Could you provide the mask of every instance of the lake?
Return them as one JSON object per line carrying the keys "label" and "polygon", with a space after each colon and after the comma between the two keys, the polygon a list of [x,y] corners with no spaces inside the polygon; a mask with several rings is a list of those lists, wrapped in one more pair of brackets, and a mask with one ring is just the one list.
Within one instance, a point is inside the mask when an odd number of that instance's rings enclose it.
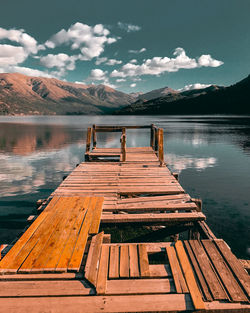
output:
{"label": "lake", "polygon": [[[241,258],[250,258],[250,116],[121,116],[53,116],[5,117],[1,116],[0,124],[0,243],[9,243],[16,238],[27,224],[26,220],[28,216],[35,213],[35,204],[38,199],[47,198],[53,190],[57,187],[64,177],[74,169],[76,165],[84,160],[86,129],[93,124],[113,124],[140,125],[153,123],[164,129],[165,151],[165,159],[170,169],[180,174],[179,179],[182,186],[192,197],[203,198],[203,211],[207,217],[207,223],[218,238],[223,238],[229,245],[237,256]],[[128,133],[127,146],[138,146],[149,145],[149,135],[147,130],[131,130],[131,137]],[[120,134],[116,133],[98,134],[98,146],[111,147],[118,146]]]}

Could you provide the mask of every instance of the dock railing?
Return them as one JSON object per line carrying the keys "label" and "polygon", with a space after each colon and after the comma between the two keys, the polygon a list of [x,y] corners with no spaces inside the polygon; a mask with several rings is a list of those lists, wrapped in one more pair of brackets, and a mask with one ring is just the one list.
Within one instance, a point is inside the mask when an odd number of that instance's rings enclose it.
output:
{"label": "dock railing", "polygon": [[120,140],[121,146],[121,158],[122,162],[126,162],[126,143],[127,139],[126,130],[133,129],[150,129],[150,140],[149,144],[158,156],[160,162],[160,166],[164,166],[164,142],[163,129],[158,127],[153,124],[149,125],[111,125],[95,125],[95,124],[87,129],[86,150],[86,155],[90,154],[91,148],[91,144],[93,151],[97,146],[97,133],[102,132],[121,132],[121,136]]}

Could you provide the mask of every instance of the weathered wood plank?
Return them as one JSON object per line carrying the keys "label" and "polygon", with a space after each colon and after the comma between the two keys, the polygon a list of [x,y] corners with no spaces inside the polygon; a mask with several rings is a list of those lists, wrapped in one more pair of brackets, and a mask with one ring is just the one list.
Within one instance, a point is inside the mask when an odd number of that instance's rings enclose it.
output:
{"label": "weathered wood plank", "polygon": [[109,279],[114,279],[119,278],[119,259],[120,261],[119,252],[119,246],[110,246],[110,254],[109,271]]}
{"label": "weathered wood plank", "polygon": [[215,240],[214,242],[220,251],[228,265],[233,272],[235,276],[236,276],[242,287],[250,298],[250,280],[249,276],[245,270],[240,262],[232,252],[223,240]]}
{"label": "weathered wood plank", "polygon": [[74,250],[72,254],[71,259],[68,266],[68,270],[70,270],[79,271],[81,263],[82,263],[82,259],[87,241],[90,227],[92,222],[93,214],[96,205],[97,199],[97,197],[92,197],[91,196],[89,205],[83,222],[75,245]]}
{"label": "weathered wood plank", "polygon": [[176,292],[179,293],[188,293],[189,291],[184,277],[178,260],[177,257],[176,252],[173,246],[169,246],[165,248],[167,249],[166,250],[168,257],[171,269],[173,275],[174,281],[176,288]]}
{"label": "weathered wood plank", "polygon": [[149,264],[148,256],[147,251],[146,244],[138,244],[139,259],[140,269],[140,276],[145,278],[150,277]]}
{"label": "weathered wood plank", "polygon": [[85,274],[85,276],[89,282],[91,282],[95,287],[96,285],[97,276],[99,263],[100,258],[101,248],[103,240],[104,232],[101,232],[93,237],[89,248],[88,255],[86,263],[84,270]]}
{"label": "weathered wood plank", "polygon": [[107,245],[102,245],[100,261],[99,267],[97,280],[96,289],[97,294],[105,294],[106,290],[106,285],[108,273],[109,261],[109,246]]}
{"label": "weathered wood plank", "polygon": [[173,281],[172,279],[168,279],[164,278],[166,279],[141,279],[135,280],[137,279],[121,280],[115,280],[109,281],[107,282],[106,295],[112,294],[113,295],[118,295],[125,294],[123,295],[134,294],[157,294],[174,293],[175,290]]}
{"label": "weathered wood plank", "polygon": [[204,310],[205,306],[194,276],[191,265],[190,264],[187,256],[184,249],[183,245],[181,241],[179,241],[175,244],[175,248],[185,277],[186,282],[188,286],[189,290],[193,303],[194,306],[196,310]]}
{"label": "weathered wood plank", "polygon": [[139,271],[139,266],[138,253],[137,244],[130,244],[129,247],[129,261],[130,277],[134,277],[132,278],[138,277],[140,276]]}
{"label": "weathered wood plank", "polygon": [[99,197],[97,200],[96,205],[92,222],[89,230],[89,234],[96,234],[98,233],[100,224],[101,216],[103,208],[104,197]]}
{"label": "weathered wood plank", "polygon": [[202,291],[204,295],[204,300],[211,301],[213,300],[207,284],[199,267],[199,265],[193,253],[189,243],[186,239],[184,242],[183,242],[190,258],[191,262],[191,263],[198,278],[201,288]]}
{"label": "weathered wood plank", "polygon": [[129,278],[129,246],[125,245],[127,246],[120,246],[120,277],[123,278]]}
{"label": "weathered wood plank", "polygon": [[247,302],[248,300],[246,296],[238,284],[234,277],[234,276],[226,264],[218,250],[217,250],[215,245],[212,241],[208,240],[202,240],[202,243],[206,250],[206,251],[210,258],[227,291],[233,301],[238,302],[242,301]]}
{"label": "weathered wood plank", "polygon": [[226,300],[229,298],[228,297],[218,277],[215,272],[213,267],[206,253],[200,243],[196,240],[189,240],[189,243],[195,256],[205,280],[208,285],[210,291],[212,295],[214,300]]}

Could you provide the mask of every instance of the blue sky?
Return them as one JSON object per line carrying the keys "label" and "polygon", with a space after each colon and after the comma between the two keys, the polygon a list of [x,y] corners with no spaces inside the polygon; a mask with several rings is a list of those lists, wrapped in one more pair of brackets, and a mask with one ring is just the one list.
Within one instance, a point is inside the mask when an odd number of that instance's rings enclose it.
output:
{"label": "blue sky", "polygon": [[125,92],[147,91],[166,86],[176,89],[191,88],[195,84],[202,87],[209,84],[228,85],[235,83],[250,74],[250,0],[212,0],[208,1],[194,0],[136,0],[130,1],[107,0],[91,1],[69,0],[51,1],[9,0],[1,5],[0,18],[0,72],[20,72],[27,75],[53,77],[73,82],[107,84]]}

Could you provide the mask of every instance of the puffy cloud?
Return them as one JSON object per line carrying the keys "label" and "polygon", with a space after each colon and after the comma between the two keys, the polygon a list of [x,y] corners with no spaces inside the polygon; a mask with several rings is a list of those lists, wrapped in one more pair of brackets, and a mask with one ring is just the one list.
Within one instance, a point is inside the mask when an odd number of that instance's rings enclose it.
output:
{"label": "puffy cloud", "polygon": [[104,64],[111,66],[119,64],[123,63],[122,62],[121,60],[111,59],[110,59]]}
{"label": "puffy cloud", "polygon": [[212,85],[211,84],[207,84],[195,83],[196,84],[191,84],[187,85],[180,89],[177,90],[180,91],[185,91],[199,89],[203,89],[208,87]]}
{"label": "puffy cloud", "polygon": [[91,69],[90,77],[89,75],[88,80],[95,80],[93,81],[105,80],[106,78],[106,76],[107,72],[100,69],[93,69],[92,71]]}
{"label": "puffy cloud", "polygon": [[138,54],[146,51],[146,48],[142,48],[139,50],[130,50],[127,52],[132,53]]}
{"label": "puffy cloud", "polygon": [[209,55],[203,55],[198,59],[198,63],[200,66],[209,67],[217,67],[223,64],[223,62],[221,61],[216,60],[211,57],[211,55],[207,54]]}
{"label": "puffy cloud", "polygon": [[136,83],[131,83],[133,84],[130,84],[131,89],[132,88],[136,87]]}
{"label": "puffy cloud", "polygon": [[137,63],[137,60],[136,59],[132,59],[128,62],[130,63],[134,63],[132,64]]}
{"label": "puffy cloud", "polygon": [[98,81],[98,82],[102,81],[103,84],[108,86],[112,88],[116,88],[117,86],[111,83],[108,78],[107,76],[108,72],[100,69],[95,69],[91,70],[89,77],[88,76],[87,81]]}
{"label": "puffy cloud", "polygon": [[41,57],[40,60],[41,64],[48,68],[52,68],[54,67],[61,68],[69,70],[74,70],[75,68],[75,62],[78,58],[78,56],[70,56],[66,54],[62,53],[56,54],[58,55],[49,54],[46,56]]}
{"label": "puffy cloud", "polygon": [[19,46],[15,46],[4,44],[2,45],[0,45],[0,66],[4,66],[15,65],[21,63],[27,58],[27,54],[24,49],[24,48]]}
{"label": "puffy cloud", "polygon": [[[176,48],[174,52],[175,57],[171,58],[165,57],[153,57],[155,58],[145,60],[141,65],[134,64],[132,63],[128,63],[122,66],[120,70],[115,70],[111,73],[110,77],[129,77],[145,75],[159,75],[165,72],[176,72],[180,69],[191,69],[203,66],[212,66],[207,64],[209,63],[204,61],[208,57],[203,55],[197,61],[195,58],[191,58],[187,56],[185,50],[182,48]],[[210,57],[208,62],[214,66],[220,66],[223,62],[215,60]],[[206,65],[202,65],[202,62],[204,62]]]}
{"label": "puffy cloud", "polygon": [[127,23],[118,22],[118,27],[121,29],[125,30],[127,32],[133,32],[138,31],[142,28],[140,26]]}
{"label": "puffy cloud", "polygon": [[26,33],[25,33],[23,29],[18,30],[14,29],[7,30],[3,28],[0,28],[0,40],[6,39],[20,44],[28,54],[32,53],[35,54],[37,53],[39,48],[35,39]]}
{"label": "puffy cloud", "polygon": [[77,22],[73,25],[67,30],[63,29],[51,37],[45,44],[49,48],[54,48],[60,45],[65,44],[70,45],[72,50],[80,49],[81,53],[81,57],[78,59],[85,60],[90,60],[98,56],[104,51],[104,45],[109,44],[116,42],[117,38],[109,37],[110,32],[102,24],[98,24],[93,27],[82,23]]}

